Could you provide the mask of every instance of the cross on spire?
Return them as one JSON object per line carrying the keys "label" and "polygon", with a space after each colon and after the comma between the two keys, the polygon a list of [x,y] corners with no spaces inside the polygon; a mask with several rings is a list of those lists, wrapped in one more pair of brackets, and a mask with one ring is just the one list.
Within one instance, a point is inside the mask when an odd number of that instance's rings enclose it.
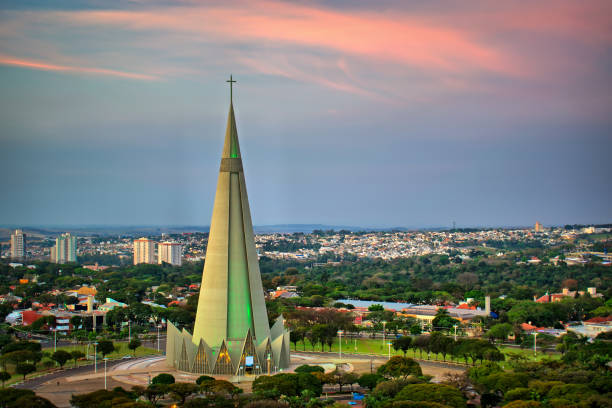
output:
{"label": "cross on spire", "polygon": [[232,79],[232,75],[230,73],[230,79],[225,82],[228,82],[230,85],[230,101],[233,102],[233,83],[234,83],[238,82]]}

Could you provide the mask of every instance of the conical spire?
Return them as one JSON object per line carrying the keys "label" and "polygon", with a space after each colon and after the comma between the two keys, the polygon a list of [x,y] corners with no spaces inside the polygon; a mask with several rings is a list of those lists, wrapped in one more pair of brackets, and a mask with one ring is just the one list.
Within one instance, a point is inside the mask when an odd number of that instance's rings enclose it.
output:
{"label": "conical spire", "polygon": [[222,154],[222,158],[240,158],[240,150],[238,140],[235,117],[234,114],[233,103],[230,103],[224,145]]}
{"label": "conical spire", "polygon": [[262,341],[269,336],[269,328],[255,244],[236,126],[233,103],[230,103],[227,125],[208,243],[193,337],[195,345],[202,339],[212,348],[219,346],[223,340],[244,339],[249,329],[258,341]]}

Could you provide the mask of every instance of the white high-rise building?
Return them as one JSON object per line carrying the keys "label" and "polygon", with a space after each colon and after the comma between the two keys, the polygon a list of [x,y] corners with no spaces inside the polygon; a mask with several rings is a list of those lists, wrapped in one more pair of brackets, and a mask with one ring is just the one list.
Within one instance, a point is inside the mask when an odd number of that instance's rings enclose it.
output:
{"label": "white high-rise building", "polygon": [[134,241],[134,265],[142,263],[155,264],[155,242],[149,239],[145,238],[141,238]]}
{"label": "white high-rise building", "polygon": [[18,259],[24,259],[26,255],[26,235],[21,229],[17,229],[11,236],[11,258]]}
{"label": "white high-rise building", "polygon": [[165,262],[172,265],[181,266],[182,262],[182,248],[181,244],[174,242],[162,242],[158,244],[158,263],[161,264]]}
{"label": "white high-rise building", "polygon": [[76,262],[76,237],[71,235],[70,233],[65,233],[60,236],[56,238],[56,244],[54,250],[51,251],[51,261],[58,263]]}

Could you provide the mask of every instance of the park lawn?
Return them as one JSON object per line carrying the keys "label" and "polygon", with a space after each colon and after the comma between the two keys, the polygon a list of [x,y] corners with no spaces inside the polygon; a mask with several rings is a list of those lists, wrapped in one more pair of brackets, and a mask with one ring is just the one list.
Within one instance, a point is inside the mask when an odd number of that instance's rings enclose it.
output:
{"label": "park lawn", "polygon": [[[382,339],[363,338],[353,339],[342,339],[342,353],[369,354],[387,356],[389,355],[389,348],[388,343],[392,341],[394,337],[386,339],[383,347]],[[423,353],[422,358],[420,353],[411,349],[405,355],[409,357],[426,360],[427,358],[427,353]],[[332,344],[331,352],[335,353],[339,353],[339,345],[337,336]],[[443,355],[431,353],[430,360],[436,360],[443,361]],[[296,350],[292,342],[292,350],[300,351],[304,351],[304,344],[300,341]],[[400,355],[404,355],[401,350],[395,350],[391,346],[391,356]],[[310,341],[307,338],[305,341],[306,351],[313,351]],[[316,344],[314,351],[321,351],[321,344]],[[326,344],[323,351],[330,352],[329,348]],[[451,355],[446,355],[446,361],[451,361]]]}
{"label": "park lawn", "polygon": [[544,359],[559,359],[562,357],[561,353],[554,351],[549,351],[545,352],[538,350],[537,354],[534,357],[533,349],[529,348],[530,349],[524,348],[525,349],[502,346],[498,346],[501,352],[507,356],[507,362],[508,360],[508,355],[514,354],[523,356],[530,361],[540,361]]}
{"label": "park lawn", "polygon": [[[384,347],[382,339],[362,338],[355,339],[345,338],[342,339],[342,353],[370,354],[388,356],[389,352],[388,343],[392,341],[394,337],[385,340],[385,345]],[[548,352],[544,353],[539,350],[535,358],[532,349],[527,349],[513,348],[505,346],[498,346],[501,352],[505,354],[512,353],[521,355],[530,361],[539,361],[545,358],[559,359],[561,355],[556,352]],[[427,353],[417,351],[410,349],[405,355],[416,359],[425,360],[444,361],[443,355],[431,353],[428,359]],[[297,351],[304,351],[304,345],[306,351],[313,351],[313,348],[309,340],[305,338],[304,343],[299,342],[296,349],[291,342],[291,349]],[[339,353],[339,345],[337,336],[331,346],[331,353]],[[446,357],[446,361],[465,363],[463,357],[455,361],[449,353]],[[391,346],[391,356],[404,354],[401,350],[395,350]],[[321,351],[321,344],[316,344],[314,351]],[[322,351],[330,352],[329,346],[325,345]],[[472,363],[471,359],[468,359],[468,364]]]}

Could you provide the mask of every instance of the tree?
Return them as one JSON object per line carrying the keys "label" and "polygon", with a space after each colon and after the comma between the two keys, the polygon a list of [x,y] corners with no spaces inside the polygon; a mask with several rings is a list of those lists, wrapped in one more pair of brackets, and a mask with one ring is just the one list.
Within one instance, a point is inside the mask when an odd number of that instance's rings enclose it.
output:
{"label": "tree", "polygon": [[179,402],[179,405],[183,406],[188,396],[193,394],[197,392],[199,388],[196,384],[179,382],[169,385],[168,389],[173,399]]}
{"label": "tree", "polygon": [[410,358],[398,356],[393,356],[388,362],[378,368],[377,373],[385,377],[392,378],[405,378],[411,375],[417,376],[422,376],[422,371],[419,364],[414,360]]}
{"label": "tree", "polygon": [[51,359],[57,362],[60,366],[62,368],[65,363],[72,358],[72,355],[68,352],[64,350],[57,350],[52,354]]}
{"label": "tree", "polygon": [[455,325],[460,325],[460,321],[451,317],[447,309],[442,308],[438,308],[438,309],[434,318],[432,321],[432,325],[435,331],[437,329],[442,329],[449,330]]}
{"label": "tree", "polygon": [[461,392],[457,389],[448,385],[438,384],[410,384],[405,387],[396,395],[395,400],[398,401],[421,401],[438,403],[455,408],[466,408],[466,400]]}
{"label": "tree", "polygon": [[305,331],[301,328],[296,328],[290,332],[290,340],[294,345],[295,350],[297,350],[297,343],[304,340],[305,336]]}
{"label": "tree", "polygon": [[380,375],[378,374],[374,374],[367,373],[363,374],[358,378],[357,382],[361,387],[366,388],[373,390],[376,385],[384,378]]}
{"label": "tree", "polygon": [[457,282],[461,285],[467,290],[471,289],[477,282],[478,284],[478,277],[479,276],[474,273],[470,272],[466,272],[459,274],[457,277]]}
{"label": "tree", "polygon": [[4,355],[3,357],[5,360],[14,364],[17,364],[29,361],[31,362],[38,361],[43,358],[41,353],[35,353],[31,351],[27,350],[16,350],[18,351],[13,351]]}
{"label": "tree", "polygon": [[196,379],[196,383],[197,385],[201,385],[205,382],[214,381],[215,379],[216,378],[206,375],[202,375]]}
{"label": "tree", "polygon": [[11,379],[11,374],[5,371],[1,371],[3,372],[0,372],[0,381],[2,382],[2,386],[4,389],[5,382]]}
{"label": "tree", "polygon": [[513,326],[509,323],[499,323],[491,327],[485,336],[493,340],[498,339],[502,341],[507,339],[509,335],[513,332]]}
{"label": "tree", "polygon": [[97,347],[97,351],[101,353],[103,358],[108,354],[109,354],[115,351],[115,347],[112,341],[108,340],[100,340],[98,343]]}
{"label": "tree", "polygon": [[333,383],[339,385],[339,392],[342,392],[342,387],[346,385],[351,385],[357,382],[358,378],[356,374],[343,371],[337,368],[331,373],[331,378],[333,379]]}
{"label": "tree", "polygon": [[163,384],[168,385],[173,384],[175,383],[175,379],[171,374],[165,373],[161,373],[153,378],[151,382],[151,384]]}
{"label": "tree", "polygon": [[69,354],[71,354],[71,358],[74,360],[75,368],[77,364],[77,360],[78,360],[86,356],[85,355],[85,354],[79,350],[74,350]]}
{"label": "tree", "polygon": [[397,338],[392,341],[392,347],[396,350],[400,350],[403,352],[404,356],[405,357],[408,350],[409,350],[412,343],[412,338],[408,336],[404,336]]}
{"label": "tree", "polygon": [[165,396],[168,391],[168,384],[150,384],[143,392],[144,397],[149,401],[155,406],[157,406],[157,401]]}
{"label": "tree", "polygon": [[29,395],[18,398],[12,406],[22,408],[58,408],[48,400],[42,397],[36,395],[32,396]]}
{"label": "tree", "polygon": [[112,391],[106,390],[99,390],[85,394],[75,395],[73,394],[70,400],[70,405],[79,408],[117,407],[121,407],[125,404],[134,403],[133,398],[124,390],[118,387]]}
{"label": "tree", "polygon": [[83,323],[83,319],[81,316],[75,315],[70,318],[70,324],[72,324],[73,328],[73,330],[77,330],[81,327]]}
{"label": "tree", "polygon": [[128,348],[134,352],[134,355],[136,355],[136,349],[141,346],[142,343],[141,342],[138,338],[133,338],[128,344]]}
{"label": "tree", "polygon": [[27,375],[36,371],[36,367],[34,364],[26,363],[18,363],[16,367],[16,373],[19,374],[23,375],[24,382]]}
{"label": "tree", "polygon": [[368,307],[368,311],[372,312],[379,311],[384,311],[384,307],[380,304],[373,304]]}

